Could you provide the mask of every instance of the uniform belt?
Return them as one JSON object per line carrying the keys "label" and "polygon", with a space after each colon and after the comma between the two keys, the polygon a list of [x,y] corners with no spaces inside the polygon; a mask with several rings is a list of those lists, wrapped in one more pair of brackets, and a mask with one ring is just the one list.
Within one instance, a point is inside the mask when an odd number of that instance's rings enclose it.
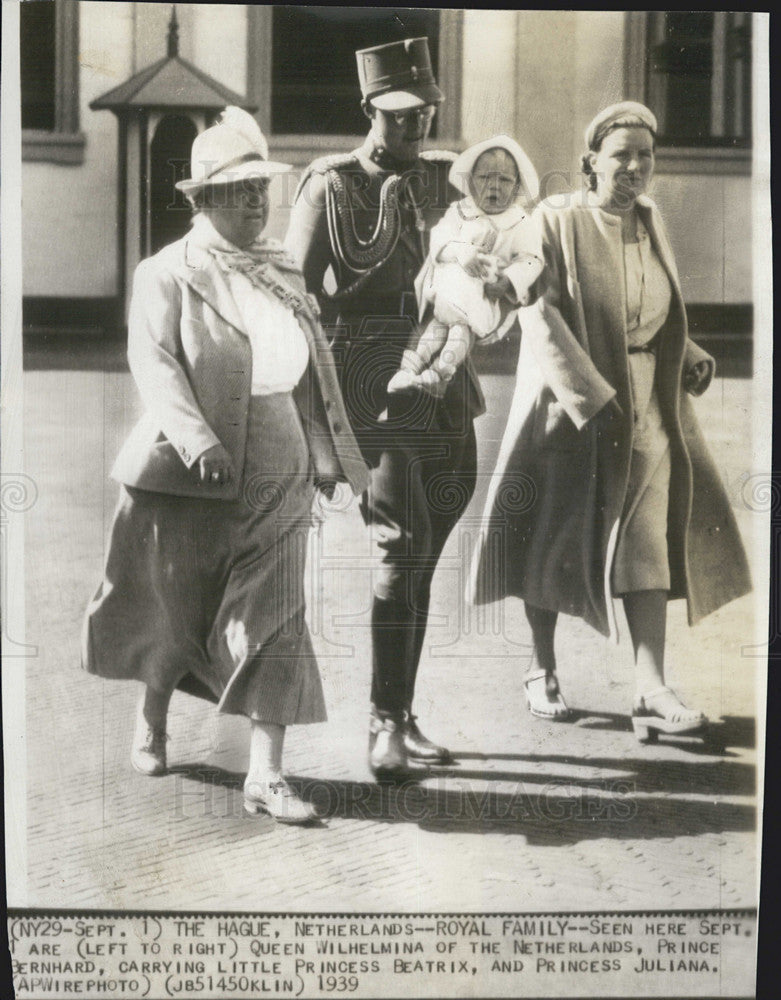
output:
{"label": "uniform belt", "polygon": [[360,295],[356,295],[354,299],[347,299],[342,309],[345,314],[359,313],[363,316],[371,316],[408,317],[416,322],[418,314],[418,306],[414,291],[394,291],[390,293],[379,293],[375,291],[371,294],[364,293]]}

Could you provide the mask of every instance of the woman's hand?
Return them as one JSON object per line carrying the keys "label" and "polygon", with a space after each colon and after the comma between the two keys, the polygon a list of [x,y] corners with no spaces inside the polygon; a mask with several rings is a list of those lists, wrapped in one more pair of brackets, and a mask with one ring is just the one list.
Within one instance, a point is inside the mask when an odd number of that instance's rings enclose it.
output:
{"label": "woman's hand", "polygon": [[512,284],[506,275],[500,275],[496,281],[484,284],[484,292],[487,298],[494,300],[498,300],[508,295],[512,290]]}
{"label": "woman's hand", "polygon": [[694,396],[699,396],[707,387],[711,371],[711,364],[706,360],[702,360],[689,368],[684,377],[684,387],[687,392]]}
{"label": "woman's hand", "polygon": [[198,457],[198,467],[200,483],[204,485],[220,486],[229,483],[234,477],[233,463],[229,454],[222,444],[218,443],[205,451]]}

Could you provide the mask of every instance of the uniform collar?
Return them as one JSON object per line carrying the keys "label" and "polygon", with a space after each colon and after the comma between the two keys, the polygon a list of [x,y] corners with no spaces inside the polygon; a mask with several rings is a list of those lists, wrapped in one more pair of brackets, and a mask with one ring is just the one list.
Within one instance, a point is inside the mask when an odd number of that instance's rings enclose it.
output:
{"label": "uniform collar", "polygon": [[372,133],[369,133],[359,150],[360,154],[377,168],[382,171],[399,174],[414,168],[418,165],[419,160],[407,161],[401,161],[391,155]]}

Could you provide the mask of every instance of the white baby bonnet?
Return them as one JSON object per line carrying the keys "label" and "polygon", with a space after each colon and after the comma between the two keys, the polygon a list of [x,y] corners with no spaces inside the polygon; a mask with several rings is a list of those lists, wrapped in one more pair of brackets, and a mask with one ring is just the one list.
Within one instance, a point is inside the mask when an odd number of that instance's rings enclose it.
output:
{"label": "white baby bonnet", "polygon": [[539,193],[539,181],[537,173],[532,163],[520,145],[508,135],[500,134],[471,146],[461,153],[452,164],[449,174],[449,180],[451,184],[466,195],[471,193],[468,184],[468,179],[479,156],[488,150],[498,148],[505,150],[513,159],[518,169],[522,182],[530,200],[536,200]]}

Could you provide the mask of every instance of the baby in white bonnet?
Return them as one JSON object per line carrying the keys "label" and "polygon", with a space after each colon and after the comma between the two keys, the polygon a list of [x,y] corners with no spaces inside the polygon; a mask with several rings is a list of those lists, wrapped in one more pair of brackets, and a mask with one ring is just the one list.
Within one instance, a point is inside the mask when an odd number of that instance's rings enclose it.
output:
{"label": "baby in white bonnet", "polygon": [[417,384],[434,388],[451,379],[476,342],[492,343],[504,336],[512,326],[519,307],[528,304],[531,288],[544,267],[539,230],[524,209],[537,197],[539,184],[534,168],[519,144],[506,135],[499,135],[470,147],[455,160],[448,179],[467,196],[451,204],[441,221],[432,229],[429,255],[417,279],[416,288],[421,318],[430,302],[433,306],[433,316],[414,349],[405,350],[400,369],[388,384],[388,392],[400,392]]}

